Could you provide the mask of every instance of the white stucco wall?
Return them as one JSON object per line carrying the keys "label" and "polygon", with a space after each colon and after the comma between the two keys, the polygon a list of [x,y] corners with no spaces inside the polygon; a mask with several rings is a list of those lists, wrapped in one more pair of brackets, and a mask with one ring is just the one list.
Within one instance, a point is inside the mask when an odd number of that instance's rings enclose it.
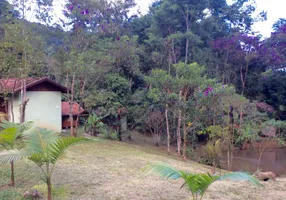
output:
{"label": "white stucco wall", "polygon": [[[34,125],[40,127],[52,129],[60,133],[62,129],[61,102],[61,92],[45,91],[27,91],[27,98],[30,100],[27,104],[25,116],[25,122],[30,120],[34,121]],[[20,113],[19,108],[21,101],[18,94],[14,99],[13,108],[14,106],[14,121],[19,123],[20,117]],[[11,121],[11,116],[10,118]]]}
{"label": "white stucco wall", "polygon": [[61,92],[43,91],[37,92],[27,91],[27,97],[29,100],[26,110],[25,121],[33,120],[36,126],[52,129],[58,132],[61,132],[62,125],[61,106]]}
{"label": "white stucco wall", "polygon": [[[14,118],[14,122],[19,123],[20,121],[20,106],[21,100],[20,102],[20,97],[19,93],[18,93],[14,95],[13,108]],[[8,102],[8,112],[10,119],[10,121],[12,121],[11,102]]]}

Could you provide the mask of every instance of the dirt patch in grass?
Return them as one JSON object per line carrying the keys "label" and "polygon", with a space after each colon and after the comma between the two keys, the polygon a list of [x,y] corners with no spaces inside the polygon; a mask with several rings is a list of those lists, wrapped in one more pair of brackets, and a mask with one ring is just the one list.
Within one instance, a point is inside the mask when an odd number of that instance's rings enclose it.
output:
{"label": "dirt patch in grass", "polygon": [[[52,178],[52,182],[55,186],[64,185],[70,185],[69,189],[71,193],[71,199],[78,200],[94,200],[92,199],[103,200],[123,200],[127,199],[134,200],[165,200],[190,199],[190,193],[185,189],[179,189],[183,181],[169,181],[160,179],[157,175],[143,175],[139,170],[149,163],[160,161],[165,162],[177,168],[193,172],[209,172],[209,169],[204,166],[194,162],[183,162],[154,149],[144,147],[133,144],[102,140],[98,142],[78,145],[71,148],[67,152],[59,161],[56,167]],[[236,183],[232,182],[218,182],[211,186],[206,194],[205,199],[266,199],[273,199],[271,200],[285,199],[286,194],[285,190],[286,186],[286,180],[281,178],[274,182],[271,181],[264,184],[265,188],[257,188],[245,182]],[[40,171],[31,163],[21,161],[16,164],[16,187],[3,190],[0,189],[0,199],[20,199],[23,192],[35,185],[42,183],[40,177]],[[1,181],[0,179],[1,186],[9,182],[9,166],[2,166],[0,169]],[[11,196],[6,196],[11,193]]]}

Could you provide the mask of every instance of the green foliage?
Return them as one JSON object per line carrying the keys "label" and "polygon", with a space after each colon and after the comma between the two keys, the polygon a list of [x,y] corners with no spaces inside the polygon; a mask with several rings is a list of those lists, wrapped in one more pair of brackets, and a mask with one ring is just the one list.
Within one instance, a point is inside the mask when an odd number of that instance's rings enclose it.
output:
{"label": "green foliage", "polygon": [[285,115],[283,114],[286,109],[284,108],[286,104],[285,98],[285,91],[286,85],[285,83],[286,79],[285,72],[279,71],[275,72],[274,72],[269,75],[263,76],[265,80],[263,80],[263,88],[262,93],[263,91],[263,96],[267,103],[271,105],[278,111],[279,111],[282,118],[282,119],[286,118],[282,115]]}
{"label": "green foliage", "polygon": [[118,133],[114,130],[110,129],[112,128],[104,127],[106,128],[101,128],[100,132],[100,136],[105,139],[110,140],[118,140]]}
{"label": "green foliage", "polygon": [[197,150],[192,147],[188,147],[186,151],[186,153],[187,157],[191,159],[196,161],[200,161],[199,155],[200,154],[196,151]]}
{"label": "green foliage", "polygon": [[274,127],[276,130],[276,140],[277,138],[282,145],[281,141],[282,142],[281,140],[285,140],[286,138],[286,122],[281,120],[269,119],[271,120],[264,121],[262,125],[262,130],[263,128]]}
{"label": "green foliage", "polygon": [[29,121],[22,124],[14,123],[6,121],[4,121],[0,123],[1,130],[0,135],[0,147],[4,148],[6,150],[2,152],[0,152],[0,163],[10,163],[11,165],[11,183],[13,187],[14,185],[14,161],[17,161],[21,159],[27,155],[26,151],[20,150],[15,149],[23,147],[19,144],[23,141],[21,141],[24,136],[24,132],[29,130],[34,122]]}
{"label": "green foliage", "polygon": [[236,144],[239,144],[244,142],[244,141],[252,143],[252,142],[259,141],[260,137],[259,136],[259,132],[261,131],[260,126],[252,122],[250,122],[242,125],[242,132],[236,139]]}
{"label": "green foliage", "polygon": [[[82,142],[87,141],[87,139],[83,138],[77,138],[71,137],[61,138],[58,133],[52,130],[45,129],[36,127],[33,127],[33,128],[27,131],[25,135],[25,150],[31,154],[31,155],[27,158],[37,164],[40,168],[41,167],[45,164],[55,164],[59,157],[63,154],[66,149],[72,145]],[[45,175],[49,175],[50,172],[49,172]]]}
{"label": "green foliage", "polygon": [[219,156],[222,151],[222,144],[221,139],[219,139],[214,142],[213,141],[209,141],[205,147],[204,145],[204,149],[206,154],[206,158],[211,165],[215,167],[219,165]]}
{"label": "green foliage", "polygon": [[220,125],[217,125],[208,127],[207,128],[203,130],[198,132],[198,134],[208,134],[209,138],[212,139],[225,139],[228,135],[229,127],[221,127]]}
{"label": "green foliage", "polygon": [[[51,187],[51,176],[57,161],[67,148],[78,143],[84,142],[89,140],[85,138],[77,138],[71,137],[61,138],[57,132],[50,130],[36,127],[32,127],[34,128],[28,129],[25,133],[25,139],[24,137],[25,148],[20,151],[16,150],[5,151],[1,153],[0,158],[0,163],[8,163],[12,161],[16,161],[24,157],[35,163],[39,167],[43,173],[44,179],[49,187]],[[52,192],[48,190],[48,196]]]}
{"label": "green foliage", "polygon": [[130,85],[129,81],[125,78],[121,76],[118,74],[109,74],[105,76],[105,80],[104,83],[105,89],[106,89],[113,92],[121,98],[125,97],[126,93],[128,93],[128,92]]}
{"label": "green foliage", "polygon": [[84,123],[86,123],[86,127],[88,131],[89,132],[93,135],[96,135],[100,130],[105,128],[105,125],[100,121],[105,117],[99,117],[94,113],[92,113],[88,118],[86,122]]}
{"label": "green foliage", "polygon": [[22,195],[21,195],[16,191],[10,188],[7,189],[3,190],[5,191],[1,191],[0,198],[1,199],[5,200],[10,199],[21,199],[22,197]]}
{"label": "green foliage", "polygon": [[0,124],[0,126],[2,130],[0,133],[0,146],[4,147],[4,149],[14,149],[16,144],[18,144],[20,143],[20,139],[22,139],[24,132],[31,128],[31,127],[33,123],[32,121],[29,121],[22,124],[10,122],[8,121],[2,121]]}
{"label": "green foliage", "polygon": [[[92,114],[87,121],[87,126],[90,130],[103,133],[105,138],[115,138],[116,134],[106,130],[100,121],[104,119],[110,125],[119,125],[118,110],[123,107],[128,109],[127,118],[129,127],[133,129],[144,130],[144,120],[150,111],[158,110],[163,113],[165,108],[168,112],[171,140],[176,140],[175,132],[184,132],[188,146],[201,134],[208,135],[210,139],[221,139],[231,144],[241,145],[244,141],[256,141],[262,128],[271,125],[277,128],[277,134],[280,139],[286,138],[286,129],[282,122],[267,122],[267,116],[256,111],[252,100],[265,101],[276,109],[275,118],[286,119],[285,87],[285,72],[281,70],[266,70],[275,67],[281,68],[285,62],[283,53],[286,49],[278,47],[285,41],[285,34],[279,31],[286,20],[281,19],[275,24],[276,32],[269,39],[245,37],[251,33],[251,26],[257,20],[261,20],[266,16],[261,13],[260,19],[256,19],[252,16],[256,8],[252,1],[242,0],[227,4],[225,0],[198,0],[166,0],[155,2],[146,15],[129,16],[131,7],[135,6],[134,1],[116,1],[98,0],[66,1],[64,5],[64,14],[68,20],[60,20],[64,25],[53,28],[19,19],[23,13],[23,1],[14,0],[14,8],[5,1],[0,3],[0,73],[2,77],[32,77],[47,76],[71,88],[71,78],[75,76],[74,101],[79,102]],[[46,23],[50,16],[46,12],[53,2],[37,0],[36,17]],[[11,127],[0,140],[6,143],[5,148],[10,148],[18,134]],[[271,58],[265,57],[258,49],[270,49],[269,57],[278,57],[271,54],[281,52],[278,56],[282,60],[279,65]],[[214,50],[213,44],[222,37],[227,39],[218,50]],[[245,76],[245,97],[235,92],[242,90],[241,76]],[[254,48],[257,39],[261,41],[258,48]],[[179,115],[183,124],[177,128]],[[245,42],[239,35],[251,40]],[[235,38],[233,50],[231,43]],[[14,158],[7,156],[6,161]],[[249,68],[244,68],[247,62]]]}
{"label": "green foliage", "polygon": [[[0,45],[0,67],[1,75],[10,77],[12,73],[14,78],[39,75],[45,65],[44,54],[42,50],[44,49],[44,43],[40,36],[34,34],[32,30],[28,28],[25,28],[25,24],[18,20],[13,23],[9,24],[5,24],[2,26],[4,30],[5,34]],[[25,29],[25,32],[22,31]]]}
{"label": "green foliage", "polygon": [[252,176],[247,173],[241,172],[234,172],[225,174],[221,176],[213,176],[209,174],[194,174],[183,171],[177,170],[174,168],[166,164],[162,163],[155,163],[157,164],[152,164],[148,165],[142,169],[144,173],[148,174],[151,173],[156,173],[160,175],[162,177],[168,179],[173,179],[173,180],[181,178],[184,180],[184,185],[183,183],[182,187],[186,186],[190,191],[192,195],[193,200],[195,200],[202,199],[206,191],[210,185],[216,181],[221,180],[245,181],[248,181],[254,185],[258,186],[262,186],[262,184],[256,179]]}

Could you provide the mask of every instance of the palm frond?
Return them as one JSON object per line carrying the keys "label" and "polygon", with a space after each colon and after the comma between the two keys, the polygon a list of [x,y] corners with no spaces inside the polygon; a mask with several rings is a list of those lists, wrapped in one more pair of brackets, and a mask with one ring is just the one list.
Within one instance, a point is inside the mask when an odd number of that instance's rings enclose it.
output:
{"label": "palm frond", "polygon": [[21,124],[20,125],[18,130],[20,134],[24,134],[27,130],[31,129],[34,123],[34,121],[28,121],[26,122],[25,122]]}
{"label": "palm frond", "polygon": [[56,143],[59,138],[59,134],[56,132],[55,131],[37,127],[33,127],[25,132],[25,138],[24,142],[25,142],[27,150],[33,152],[37,154],[41,154],[46,155],[48,146],[52,145],[52,144]]}
{"label": "palm frond", "polygon": [[220,139],[214,142],[212,141],[209,141],[205,147],[203,147],[206,153],[209,158],[209,159],[214,160],[216,160],[218,157],[221,151],[221,141]]}
{"label": "palm frond", "polygon": [[154,164],[150,164],[141,169],[143,170],[142,171],[147,174],[154,173],[156,173],[160,175],[161,177],[169,179],[176,179],[183,178],[181,177],[185,174],[181,171],[179,171],[167,164],[163,163],[156,163]]}
{"label": "palm frond", "polygon": [[90,139],[79,137],[80,138],[68,137],[66,138],[62,138],[57,140],[55,143],[50,145],[49,148],[49,156],[51,163],[55,163],[59,157],[63,154],[66,149],[73,145],[84,142],[92,140],[88,140]]}
{"label": "palm frond", "polygon": [[4,120],[5,121],[1,121],[0,126],[2,129],[12,128],[13,127],[18,127],[16,126],[20,124],[16,123],[15,123]]}
{"label": "palm frond", "polygon": [[7,164],[12,162],[13,160],[14,162],[22,159],[29,156],[30,154],[27,152],[23,150],[9,150],[7,151],[2,151],[0,154],[0,163],[3,164]]}
{"label": "palm frond", "polygon": [[2,121],[0,124],[0,126],[3,130],[12,128],[16,128],[17,130],[16,138],[21,137],[23,133],[32,127],[33,123],[33,121],[28,121],[21,124],[7,121]]}
{"label": "palm frond", "polygon": [[187,185],[189,190],[193,193],[191,194],[198,194],[203,195],[208,188],[216,179],[212,176],[209,174],[190,174],[185,180],[185,185]]}
{"label": "palm frond", "polygon": [[259,186],[263,186],[257,179],[248,173],[244,172],[231,172],[233,173],[228,173],[224,175],[217,177],[217,180],[225,180],[242,181],[248,181],[254,185]]}
{"label": "palm frond", "polygon": [[5,129],[0,132],[0,144],[2,147],[3,145],[5,149],[12,148],[13,148],[14,145],[16,141],[17,137],[17,128],[15,127],[12,127]]}
{"label": "palm frond", "polygon": [[246,180],[257,186],[262,186],[262,185],[259,181],[249,174],[248,173],[240,172],[236,172],[230,173],[220,176],[213,176],[207,173],[197,174],[193,174],[182,171],[179,171],[170,166],[170,165],[162,163],[158,163],[154,164],[150,164],[146,166],[142,169],[143,171],[144,172],[148,174],[153,172],[158,174],[162,177],[169,179],[176,179],[181,178],[185,180],[185,181],[181,188],[185,186],[187,186],[190,191],[191,191],[193,198],[194,199],[202,199],[206,191],[211,184],[218,180],[227,180],[242,181]]}
{"label": "palm frond", "polygon": [[44,165],[48,160],[47,156],[42,155],[44,154],[38,153],[32,153],[31,156],[30,155],[28,159],[32,161],[37,165],[40,167]]}

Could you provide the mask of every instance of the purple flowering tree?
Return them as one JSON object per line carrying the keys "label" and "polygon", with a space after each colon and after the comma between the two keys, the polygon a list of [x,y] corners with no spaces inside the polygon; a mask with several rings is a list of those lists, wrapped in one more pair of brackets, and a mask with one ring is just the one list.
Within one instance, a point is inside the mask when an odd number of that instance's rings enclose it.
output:
{"label": "purple flowering tree", "polygon": [[286,60],[286,53],[285,55],[286,49],[286,24],[280,24],[282,25],[278,27],[277,26],[275,31],[271,33],[271,37],[265,40],[261,46],[260,55],[263,57],[265,62],[268,66],[270,68],[274,69],[278,69],[285,68]]}

